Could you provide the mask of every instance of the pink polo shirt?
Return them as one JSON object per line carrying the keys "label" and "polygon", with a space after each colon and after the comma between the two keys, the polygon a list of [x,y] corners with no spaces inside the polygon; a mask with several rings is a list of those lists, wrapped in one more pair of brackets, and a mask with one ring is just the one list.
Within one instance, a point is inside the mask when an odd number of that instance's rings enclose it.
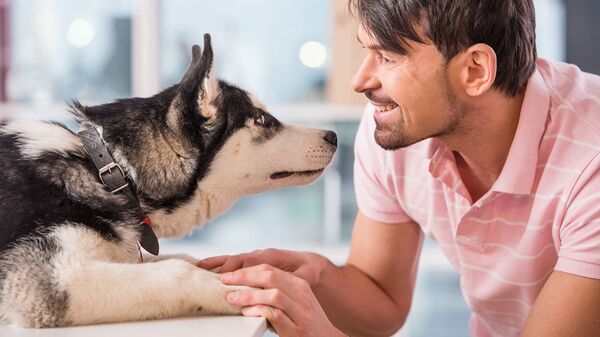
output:
{"label": "pink polo shirt", "polygon": [[537,69],[528,82],[517,130],[502,172],[488,193],[473,203],[458,173],[452,152],[436,139],[428,139],[396,151],[385,151],[374,142],[375,125],[371,108],[367,109],[356,138],[354,171],[356,195],[360,211],[373,220],[388,223],[402,223],[412,220],[419,224],[423,232],[437,242],[450,262],[461,274],[461,287],[466,303],[472,309],[471,330],[473,336],[518,336],[539,293],[548,277],[555,270],[600,280],[600,77],[584,73],[575,66],[539,59]]}

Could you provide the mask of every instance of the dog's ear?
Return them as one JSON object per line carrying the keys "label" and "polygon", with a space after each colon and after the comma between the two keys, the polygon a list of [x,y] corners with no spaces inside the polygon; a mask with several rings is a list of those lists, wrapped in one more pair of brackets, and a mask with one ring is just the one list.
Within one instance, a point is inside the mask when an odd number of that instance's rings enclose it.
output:
{"label": "dog's ear", "polygon": [[217,80],[212,73],[213,63],[213,53],[210,35],[205,33],[204,38],[204,51],[197,45],[192,46],[192,59],[190,64],[178,86],[177,93],[170,107],[167,120],[170,128],[175,130],[186,124],[191,123],[201,117],[205,119],[209,119],[215,116],[216,110],[214,103],[219,93],[219,85]]}
{"label": "dog's ear", "polygon": [[219,83],[214,75],[213,66],[207,75],[204,78],[202,89],[202,93],[199,97],[198,101],[201,111],[201,115],[206,118],[209,119],[215,116],[217,110],[215,104],[215,100],[219,94]]}

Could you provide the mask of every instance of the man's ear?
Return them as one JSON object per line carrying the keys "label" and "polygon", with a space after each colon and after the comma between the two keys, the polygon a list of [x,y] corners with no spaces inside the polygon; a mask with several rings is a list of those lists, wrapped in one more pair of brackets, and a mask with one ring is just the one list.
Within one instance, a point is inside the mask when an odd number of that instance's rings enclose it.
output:
{"label": "man's ear", "polygon": [[466,94],[472,97],[479,96],[491,89],[496,78],[497,70],[497,59],[495,51],[489,46],[481,42],[470,47],[464,52],[463,57],[464,57],[462,67],[460,78]]}
{"label": "man's ear", "polygon": [[204,51],[197,45],[192,46],[192,59],[190,64],[178,86],[177,93],[170,106],[167,118],[168,127],[174,130],[178,130],[186,125],[195,128],[195,122],[202,118],[207,119],[213,118],[217,110],[211,105],[219,94],[218,82],[212,73],[213,63],[213,53],[210,35],[205,33],[204,38]]}

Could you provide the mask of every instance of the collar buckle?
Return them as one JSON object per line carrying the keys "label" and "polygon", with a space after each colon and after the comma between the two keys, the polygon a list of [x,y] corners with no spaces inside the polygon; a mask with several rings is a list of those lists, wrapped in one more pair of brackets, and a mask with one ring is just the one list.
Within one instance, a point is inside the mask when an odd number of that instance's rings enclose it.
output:
{"label": "collar buckle", "polygon": [[[112,174],[112,169],[116,168],[120,171],[121,175],[121,176],[125,177],[124,171],[122,170],[121,166],[113,161],[113,162],[110,163],[104,166],[98,170],[99,174],[99,178],[101,182],[104,186],[109,187],[106,183],[103,178],[103,174],[108,173],[108,174]],[[109,192],[113,194],[118,192],[128,187],[130,183],[126,182],[122,185],[118,187],[111,191]]]}

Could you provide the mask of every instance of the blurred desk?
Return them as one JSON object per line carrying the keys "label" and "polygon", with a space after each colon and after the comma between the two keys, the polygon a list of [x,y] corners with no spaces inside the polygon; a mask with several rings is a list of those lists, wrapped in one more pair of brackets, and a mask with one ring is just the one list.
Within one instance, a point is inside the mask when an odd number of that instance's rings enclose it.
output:
{"label": "blurred desk", "polygon": [[0,325],[0,337],[36,337],[40,336],[49,337],[153,337],[157,336],[198,337],[202,336],[219,337],[260,337],[264,335],[267,328],[267,324],[264,318],[233,316],[220,316],[216,317],[188,317],[171,319],[121,323],[91,325],[65,328],[45,329],[25,329],[13,326]]}

